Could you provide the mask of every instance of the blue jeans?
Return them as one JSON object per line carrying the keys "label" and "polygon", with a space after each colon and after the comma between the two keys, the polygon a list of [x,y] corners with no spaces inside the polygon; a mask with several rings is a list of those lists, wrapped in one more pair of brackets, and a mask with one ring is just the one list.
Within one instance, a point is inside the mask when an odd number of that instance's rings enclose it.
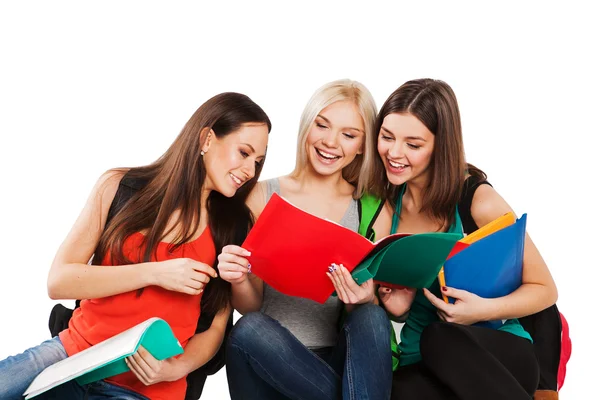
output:
{"label": "blue jeans", "polygon": [[[0,400],[21,400],[25,391],[37,375],[47,367],[56,363],[68,357],[66,352],[58,336],[42,343],[38,346],[29,349],[22,353],[0,361]],[[100,381],[81,386],[74,379],[35,397],[35,399],[44,400],[81,399],[97,400],[104,399],[137,400],[141,399],[147,400],[146,397],[134,392],[106,382]]]}
{"label": "blue jeans", "polygon": [[391,395],[392,361],[390,342],[390,323],[383,309],[373,304],[361,305],[348,315],[335,347],[313,351],[304,346],[294,335],[269,316],[258,312],[245,315],[234,326],[228,341],[226,367],[231,399],[286,399],[329,400],[342,398],[352,400],[389,400]]}

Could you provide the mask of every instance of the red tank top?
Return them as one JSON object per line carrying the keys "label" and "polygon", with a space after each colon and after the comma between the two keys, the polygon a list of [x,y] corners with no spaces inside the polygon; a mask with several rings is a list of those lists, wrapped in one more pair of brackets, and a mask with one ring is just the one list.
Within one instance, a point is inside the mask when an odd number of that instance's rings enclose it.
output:
{"label": "red tank top", "polygon": [[[58,335],[68,355],[71,356],[134,326],[152,317],[159,317],[168,322],[183,348],[194,334],[200,314],[201,295],[193,296],[166,290],[157,286],[148,286],[139,297],[135,291],[97,299],[83,300],[74,313],[69,323],[69,327]],[[190,258],[212,266],[216,257],[214,242],[208,226],[197,239],[183,245],[172,253],[168,253],[168,243],[160,242],[157,248],[156,256],[152,256],[152,261],[161,261],[174,258]],[[111,383],[130,389],[151,399],[184,399],[186,390],[186,378],[173,382],[161,382],[147,387],[138,380],[132,372],[127,372],[105,380]],[[140,256],[143,252],[143,242],[144,236],[139,232],[128,237],[123,244],[124,255],[134,262],[141,262]],[[108,257],[101,263],[109,268]]]}

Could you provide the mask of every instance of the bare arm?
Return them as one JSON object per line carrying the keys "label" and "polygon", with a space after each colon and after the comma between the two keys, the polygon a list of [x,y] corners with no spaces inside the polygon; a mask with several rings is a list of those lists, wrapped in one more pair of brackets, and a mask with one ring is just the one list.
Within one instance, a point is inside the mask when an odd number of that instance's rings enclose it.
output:
{"label": "bare arm", "polygon": [[83,210],[55,256],[48,275],[48,293],[51,299],[84,299],[99,298],[127,292],[152,285],[159,285],[167,289],[194,295],[200,293],[209,276],[216,276],[216,272],[205,264],[187,259],[177,259],[160,262],[141,263],[122,266],[111,267],[87,265],[95,250],[105,225],[109,209],[123,174],[122,172],[109,171],[101,176],[91,193]]}
{"label": "bare arm", "polygon": [[[546,264],[531,238],[527,234],[524,251],[522,284],[515,292],[501,298],[490,300],[489,314],[486,319],[492,320],[518,318],[536,313],[556,303],[558,295],[556,286]],[[479,228],[508,212],[513,211],[506,201],[490,186],[482,184],[475,192],[471,209],[472,216]]]}
{"label": "bare arm", "polygon": [[203,332],[194,335],[187,343],[184,354],[175,361],[181,378],[205,364],[213,358],[219,349],[223,341],[227,324],[231,311],[231,307],[230,306],[220,311],[215,317],[209,329]]}
{"label": "bare arm", "polygon": [[205,364],[213,358],[217,352],[223,340],[227,323],[231,312],[231,308],[230,306],[220,311],[215,317],[209,329],[201,333],[195,334],[187,343],[185,349],[184,354],[179,357],[174,357],[160,361],[156,359],[145,349],[141,346],[133,356],[126,358],[126,362],[130,369],[137,377],[140,381],[146,385],[150,385],[165,381],[175,381],[185,377],[190,373]]}
{"label": "bare arm", "polygon": [[[249,273],[249,262],[245,257],[249,255],[246,250],[238,246],[229,245],[224,247],[219,257],[219,265],[218,267],[221,277],[232,284],[232,295],[231,302],[233,307],[242,315],[254,311],[259,311],[262,305],[264,284],[262,280],[256,276]],[[254,216],[255,220],[259,217],[266,204],[266,184],[263,182],[259,182],[250,194],[247,203]]]}

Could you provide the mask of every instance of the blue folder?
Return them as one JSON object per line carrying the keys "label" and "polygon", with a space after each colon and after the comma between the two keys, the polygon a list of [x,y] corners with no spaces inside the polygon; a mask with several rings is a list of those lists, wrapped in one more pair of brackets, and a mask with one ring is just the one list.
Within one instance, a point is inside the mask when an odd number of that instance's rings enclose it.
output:
{"label": "blue folder", "polygon": [[[445,280],[447,286],[468,291],[484,298],[496,298],[508,295],[516,290],[522,283],[522,273],[527,214],[523,214],[515,223],[488,236],[472,244],[449,259],[444,265]],[[496,329],[502,325],[503,321],[485,321],[474,325],[490,327]],[[449,298],[449,302],[453,303],[455,299]]]}

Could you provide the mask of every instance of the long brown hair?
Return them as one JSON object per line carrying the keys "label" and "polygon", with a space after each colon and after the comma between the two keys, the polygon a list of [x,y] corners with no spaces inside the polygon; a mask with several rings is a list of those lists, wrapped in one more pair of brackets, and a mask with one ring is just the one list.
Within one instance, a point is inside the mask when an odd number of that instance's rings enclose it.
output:
{"label": "long brown hair", "polygon": [[[476,176],[480,179],[487,179],[484,172],[465,162],[460,113],[456,97],[451,87],[441,80],[427,79],[418,79],[407,82],[393,92],[384,103],[376,119],[375,132],[375,149],[384,118],[391,113],[408,113],[419,119],[435,136],[435,144],[429,167],[430,171],[430,182],[424,193],[421,211],[426,213],[438,221],[452,225],[455,218],[455,208],[459,201],[466,173]],[[400,187],[389,184],[383,162],[380,157],[376,157],[371,189],[373,193],[395,205],[399,194]]]}
{"label": "long brown hair", "polygon": [[[237,130],[245,123],[264,123],[271,131],[271,123],[265,112],[247,96],[237,93],[222,93],[211,98],[197,109],[170,147],[160,158],[150,165],[129,169],[127,176],[147,183],[121,209],[109,222],[104,230],[94,254],[93,263],[99,265],[108,253],[113,265],[132,264],[123,254],[123,243],[128,236],[136,232],[146,231],[143,261],[148,263],[155,252],[160,241],[176,229],[177,236],[168,249],[173,251],[193,238],[199,227],[201,207],[201,195],[206,176],[206,171],[201,153],[202,141],[200,136],[205,127],[211,129],[217,137],[221,138]],[[214,190],[209,195],[207,203],[208,227],[212,234],[217,254],[226,244],[241,244],[254,221],[253,215],[245,203],[246,199],[259,178],[263,163],[256,170],[255,176],[238,190],[233,197],[229,198]],[[210,281],[203,294],[203,310],[213,314],[227,305],[231,286],[219,277]],[[171,216],[177,210],[179,216],[167,230],[167,225]]]}

